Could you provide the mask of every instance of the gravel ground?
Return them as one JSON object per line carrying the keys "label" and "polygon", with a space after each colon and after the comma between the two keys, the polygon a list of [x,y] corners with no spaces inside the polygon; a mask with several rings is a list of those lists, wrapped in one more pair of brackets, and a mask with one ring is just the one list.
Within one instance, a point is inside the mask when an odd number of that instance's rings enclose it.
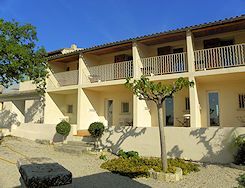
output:
{"label": "gravel ground", "polygon": [[[240,174],[244,173],[244,171],[239,170],[224,166],[214,165],[204,165],[201,167],[199,172],[190,174],[184,177],[184,179],[178,182],[172,183],[161,182],[148,178],[130,179],[130,178],[114,174],[100,168],[100,166],[103,161],[99,159],[99,155],[83,154],[79,156],[59,152],[55,152],[52,145],[42,145],[26,139],[11,137],[7,137],[0,147],[0,157],[16,162],[18,158],[23,157],[19,154],[15,153],[4,146],[5,143],[13,148],[29,157],[48,157],[59,163],[72,172],[73,176],[73,184],[68,186],[62,186],[65,187],[71,187],[102,188],[107,187],[114,188],[124,188],[137,187],[141,188],[156,187],[156,188],[161,187],[181,188],[185,187],[192,188],[228,188],[238,186],[236,179]],[[20,187],[20,180],[19,182],[20,175],[17,169],[16,165],[0,160],[0,188],[5,188]]]}

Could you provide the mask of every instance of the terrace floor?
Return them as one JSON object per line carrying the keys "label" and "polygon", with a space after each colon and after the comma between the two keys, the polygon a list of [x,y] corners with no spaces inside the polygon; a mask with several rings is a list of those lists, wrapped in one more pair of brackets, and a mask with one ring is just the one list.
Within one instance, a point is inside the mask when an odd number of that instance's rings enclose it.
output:
{"label": "terrace floor", "polygon": [[[44,145],[25,139],[13,137],[6,137],[0,147],[0,157],[16,162],[18,158],[23,157],[3,146],[6,144],[11,147],[29,157],[48,157],[59,163],[72,172],[73,176],[73,184],[68,186],[62,186],[65,187],[84,187],[91,188],[89,187],[97,188],[112,187],[121,188],[125,187],[129,188],[132,187],[136,188],[161,187],[177,187],[183,188],[184,187],[210,187],[208,188],[217,187],[229,188],[231,187],[238,186],[236,179],[240,174],[244,173],[244,171],[239,170],[224,166],[206,164],[201,167],[199,172],[184,176],[184,179],[178,182],[174,183],[159,182],[149,178],[130,179],[130,178],[114,174],[100,168],[100,166],[103,161],[99,159],[99,155],[86,154],[76,155],[54,151],[53,145]],[[20,175],[15,164],[12,164],[2,160],[0,160],[0,183],[1,187],[5,188],[20,187],[20,180],[19,182]]]}

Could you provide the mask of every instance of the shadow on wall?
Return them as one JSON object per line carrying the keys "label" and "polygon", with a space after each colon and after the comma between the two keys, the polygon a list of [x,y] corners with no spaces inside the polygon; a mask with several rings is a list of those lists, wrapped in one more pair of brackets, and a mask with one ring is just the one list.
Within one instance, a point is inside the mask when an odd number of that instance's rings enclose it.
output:
{"label": "shadow on wall", "polygon": [[201,159],[200,161],[206,162],[206,161],[210,162],[214,162],[221,161],[224,159],[224,161],[229,161],[233,160],[233,154],[232,141],[234,133],[235,129],[237,128],[232,128],[228,131],[224,131],[226,129],[218,128],[210,135],[209,131],[211,132],[209,129],[205,128],[199,128],[201,129],[197,129],[190,132],[190,136],[194,137],[198,140],[196,144],[202,144],[205,148],[207,152]]}
{"label": "shadow on wall", "polygon": [[37,123],[43,123],[43,117],[44,107],[39,100],[34,100],[33,104],[28,108],[25,114],[25,123],[30,123],[28,122]]}
{"label": "shadow on wall", "polygon": [[[122,150],[121,146],[126,139],[130,137],[137,137],[143,134],[145,134],[146,128],[144,128],[140,129],[136,127],[126,126],[117,126],[113,128],[111,127],[106,128],[105,131],[104,135],[106,135],[105,137],[104,144],[100,139],[100,145],[104,148],[110,149],[113,153],[117,153],[121,148]],[[120,134],[119,138],[117,138],[113,140],[113,134]]]}
{"label": "shadow on wall", "polygon": [[168,156],[172,158],[176,158],[175,157],[181,158],[182,152],[183,154],[183,150],[180,150],[179,146],[177,145],[175,145],[168,153],[167,151],[167,156]]}
{"label": "shadow on wall", "polygon": [[10,132],[13,125],[19,126],[20,124],[20,123],[17,118],[17,114],[12,112],[9,110],[2,110],[4,111],[0,112],[0,128],[4,129],[8,129]]}

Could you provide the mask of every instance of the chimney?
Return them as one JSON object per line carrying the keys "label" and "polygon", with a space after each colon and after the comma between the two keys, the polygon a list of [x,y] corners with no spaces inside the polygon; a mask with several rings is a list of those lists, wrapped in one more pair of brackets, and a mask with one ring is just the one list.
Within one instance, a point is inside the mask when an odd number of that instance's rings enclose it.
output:
{"label": "chimney", "polygon": [[76,50],[77,49],[77,45],[76,44],[72,44],[71,47],[72,50]]}

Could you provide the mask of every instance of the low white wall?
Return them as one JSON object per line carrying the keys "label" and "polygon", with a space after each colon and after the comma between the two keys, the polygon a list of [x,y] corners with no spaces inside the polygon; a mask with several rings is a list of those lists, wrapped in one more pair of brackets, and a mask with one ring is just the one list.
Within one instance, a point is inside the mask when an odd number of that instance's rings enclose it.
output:
{"label": "low white wall", "polygon": [[[232,162],[233,158],[233,154],[232,153],[234,149],[231,145],[232,140],[234,137],[234,135],[245,133],[245,127],[235,128],[195,128],[173,127],[166,127],[165,130],[167,150],[168,157],[178,157],[190,160],[200,161],[204,162],[221,163],[227,163]],[[107,129],[102,138],[102,144],[104,147],[112,149],[113,152],[117,152],[118,150],[122,149],[127,151],[132,150],[138,151],[140,155],[145,156],[160,156],[160,149],[159,132],[157,127],[138,128],[132,127],[116,127]]]}
{"label": "low white wall", "polygon": [[[44,140],[48,140],[56,142],[58,141],[62,141],[62,137],[56,133],[56,125],[54,124],[36,124],[28,123],[24,123],[12,130],[10,134],[14,136],[25,138],[32,140],[40,139]],[[76,134],[76,125],[72,125],[70,133],[68,137],[67,136],[67,140],[72,140],[72,136],[75,132]]]}

